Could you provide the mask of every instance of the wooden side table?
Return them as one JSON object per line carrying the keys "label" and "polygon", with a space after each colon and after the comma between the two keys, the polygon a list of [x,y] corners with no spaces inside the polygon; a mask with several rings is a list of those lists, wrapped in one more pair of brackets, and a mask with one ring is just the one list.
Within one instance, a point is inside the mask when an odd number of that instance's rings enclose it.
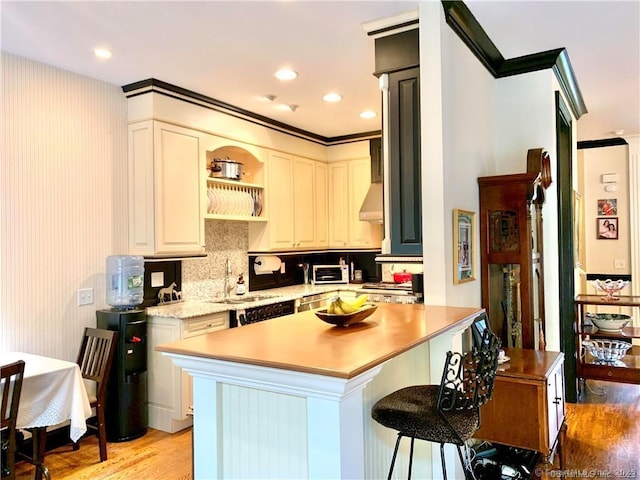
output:
{"label": "wooden side table", "polygon": [[506,354],[511,360],[499,366],[492,398],[481,410],[481,426],[474,436],[476,438],[514,447],[537,451],[541,453],[547,462],[551,462],[557,447],[560,460],[560,468],[564,465],[562,447],[566,430],[565,417],[564,376],[564,353],[526,349],[505,349]]}
{"label": "wooden side table", "polygon": [[589,305],[600,306],[627,307],[640,307],[640,296],[615,296],[616,301],[606,301],[602,295],[578,295],[575,300],[575,330],[576,334],[577,370],[578,387],[580,387],[580,380],[590,379],[626,383],[640,384],[640,347],[636,346],[631,347],[621,361],[609,363],[598,362],[583,351],[582,340],[586,338],[601,338],[631,342],[635,338],[640,338],[640,327],[627,326],[619,332],[607,332],[599,331],[595,326],[585,326],[585,306]]}

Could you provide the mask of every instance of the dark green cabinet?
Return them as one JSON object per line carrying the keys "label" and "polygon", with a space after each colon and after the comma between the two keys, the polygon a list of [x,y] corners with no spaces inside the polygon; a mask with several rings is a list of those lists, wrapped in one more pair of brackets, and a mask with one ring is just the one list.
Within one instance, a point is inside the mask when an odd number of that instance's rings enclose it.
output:
{"label": "dark green cabinet", "polygon": [[382,148],[382,142],[381,138],[375,138],[370,140],[371,173],[371,183],[383,183],[383,171]]}
{"label": "dark green cabinet", "polygon": [[419,67],[389,73],[389,170],[391,232],[391,253],[399,255],[422,255],[421,192],[420,122]]}

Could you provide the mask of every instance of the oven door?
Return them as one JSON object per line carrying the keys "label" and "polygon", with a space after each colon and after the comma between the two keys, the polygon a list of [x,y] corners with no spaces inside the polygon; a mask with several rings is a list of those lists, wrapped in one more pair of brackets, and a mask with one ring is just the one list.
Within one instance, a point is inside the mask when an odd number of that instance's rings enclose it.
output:
{"label": "oven door", "polygon": [[295,303],[292,299],[291,301],[280,302],[272,304],[235,310],[230,312],[230,328],[234,328],[275,318],[295,313]]}

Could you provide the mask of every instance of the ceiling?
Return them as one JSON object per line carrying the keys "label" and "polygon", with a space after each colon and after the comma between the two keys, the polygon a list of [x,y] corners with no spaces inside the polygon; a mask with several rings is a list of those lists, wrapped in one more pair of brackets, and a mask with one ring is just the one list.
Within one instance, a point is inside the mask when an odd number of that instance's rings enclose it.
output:
{"label": "ceiling", "polygon": [[[32,2],[3,0],[0,4],[2,50],[120,86],[150,78],[154,78],[325,137],[332,137],[380,130],[380,117],[363,121],[358,115],[365,110],[380,111],[380,96],[374,72],[374,41],[365,34],[362,23],[417,8],[419,1],[270,1],[124,2],[72,1]],[[483,1],[467,0],[467,5],[505,58],[566,47],[589,113],[578,121],[578,140],[598,140],[620,135],[611,132],[624,129],[624,135],[640,135],[640,1]],[[274,72],[285,65],[300,73],[295,81],[283,82],[274,78]],[[113,57],[106,61],[94,58],[93,49],[99,45],[113,50]],[[325,103],[322,95],[335,91],[344,97],[340,103]],[[278,110],[280,104],[299,105],[295,112]],[[261,95],[276,95],[274,103],[260,101]]]}

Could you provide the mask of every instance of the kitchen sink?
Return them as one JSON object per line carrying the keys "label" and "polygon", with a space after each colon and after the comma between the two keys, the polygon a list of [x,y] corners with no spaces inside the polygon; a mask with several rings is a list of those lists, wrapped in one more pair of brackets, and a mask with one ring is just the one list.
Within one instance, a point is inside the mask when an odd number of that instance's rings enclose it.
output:
{"label": "kitchen sink", "polygon": [[209,301],[212,303],[227,304],[240,304],[253,302],[273,298],[277,297],[274,295],[249,295],[251,296],[229,298],[225,299],[213,300]]}

